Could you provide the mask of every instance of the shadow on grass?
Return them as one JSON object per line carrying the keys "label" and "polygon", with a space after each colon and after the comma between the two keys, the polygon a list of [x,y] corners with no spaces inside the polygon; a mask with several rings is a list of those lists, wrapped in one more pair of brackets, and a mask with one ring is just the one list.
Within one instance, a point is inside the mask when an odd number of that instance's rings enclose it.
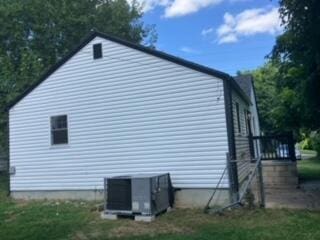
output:
{"label": "shadow on grass", "polygon": [[9,179],[8,175],[4,173],[0,173],[0,201],[6,200],[7,196],[8,198],[9,192]]}
{"label": "shadow on grass", "polygon": [[300,180],[305,181],[312,181],[319,180],[320,182],[320,157],[314,156],[308,159],[304,159],[300,161],[298,161],[298,172]]}

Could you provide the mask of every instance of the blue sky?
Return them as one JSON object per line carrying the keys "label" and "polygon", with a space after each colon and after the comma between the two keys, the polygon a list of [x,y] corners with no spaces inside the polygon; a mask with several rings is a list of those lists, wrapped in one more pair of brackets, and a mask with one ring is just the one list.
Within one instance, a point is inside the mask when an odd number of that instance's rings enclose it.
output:
{"label": "blue sky", "polygon": [[268,0],[157,0],[140,0],[144,2],[144,10],[145,14],[143,19],[146,24],[155,24],[158,35],[158,40],[156,45],[157,49],[228,73],[234,75],[237,70],[250,70],[262,65],[265,61],[265,56],[270,52],[275,41],[276,36],[281,33],[282,29],[279,18],[277,2]]}

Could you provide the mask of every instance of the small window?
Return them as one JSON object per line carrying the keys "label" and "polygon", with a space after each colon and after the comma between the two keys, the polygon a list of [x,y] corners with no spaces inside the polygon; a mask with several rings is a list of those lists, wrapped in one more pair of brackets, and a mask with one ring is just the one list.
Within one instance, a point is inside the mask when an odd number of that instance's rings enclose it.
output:
{"label": "small window", "polygon": [[253,115],[252,117],[252,121],[253,125],[252,123],[253,127],[253,135],[256,135],[257,133],[255,122],[255,119]]}
{"label": "small window", "polygon": [[246,133],[249,134],[249,118],[248,115],[249,117],[249,112],[248,111],[244,109],[245,124],[246,129]]}
{"label": "small window", "polygon": [[102,58],[102,44],[100,43],[98,44],[94,44],[93,47],[93,59],[98,59]]}
{"label": "small window", "polygon": [[241,133],[241,125],[240,116],[240,112],[239,103],[236,103],[236,109],[237,121],[238,133]]}
{"label": "small window", "polygon": [[68,132],[67,115],[61,115],[59,116],[55,116],[51,117],[51,144],[53,145],[64,144],[68,144]]}

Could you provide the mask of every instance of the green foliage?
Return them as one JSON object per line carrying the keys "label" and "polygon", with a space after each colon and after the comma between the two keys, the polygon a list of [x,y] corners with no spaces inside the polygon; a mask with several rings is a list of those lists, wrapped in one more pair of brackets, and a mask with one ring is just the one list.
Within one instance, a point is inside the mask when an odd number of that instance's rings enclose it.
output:
{"label": "green foliage", "polygon": [[307,133],[320,128],[320,44],[320,1],[316,0],[280,0],[280,12],[284,27],[284,33],[278,37],[274,48],[268,62],[263,66],[252,72],[255,78],[255,83],[262,129],[266,132],[273,133],[288,131],[294,131],[296,136],[299,136],[301,129],[307,129]]}
{"label": "green foliage", "polygon": [[79,0],[75,1],[65,0],[54,1],[32,0],[0,0],[0,112],[0,146],[6,146],[5,137],[6,120],[5,106],[13,99],[39,78],[39,75],[60,59],[70,50],[92,29],[96,29],[100,31],[112,34],[130,41],[152,47],[156,40],[156,35],[153,26],[145,26],[141,20],[142,14],[139,6],[135,0],[130,6],[126,0]]}
{"label": "green foliage", "polygon": [[316,151],[319,157],[320,155],[320,131],[315,131],[311,133],[310,136],[311,143],[312,149]]}
{"label": "green foliage", "polygon": [[302,141],[300,142],[300,146],[302,150],[315,150],[318,154],[319,157],[320,155],[320,132],[319,130],[317,131],[313,131],[306,133],[302,133]]}
{"label": "green foliage", "polygon": [[277,41],[272,53],[272,58],[277,64],[280,76],[277,82],[277,86],[284,92],[279,95],[284,101],[278,112],[288,114],[294,120],[288,123],[291,128],[295,129],[303,127],[313,130],[318,129],[320,125],[320,47],[320,1],[316,0],[280,0],[280,12],[283,22],[285,31],[282,35],[278,37]]}
{"label": "green foliage", "polygon": [[312,150],[312,145],[310,137],[307,137],[303,139],[300,143],[300,148],[303,150]]}
{"label": "green foliage", "polygon": [[270,105],[274,106],[276,101],[277,101],[276,96],[276,91],[275,82],[278,75],[278,69],[270,63],[250,73],[254,76],[254,83],[256,91],[259,114],[259,118],[262,130],[268,132],[274,130],[274,126],[276,122],[272,116]]}
{"label": "green foliage", "polygon": [[[290,131],[293,125],[298,124],[295,122],[297,118],[291,118],[292,114],[295,114],[295,92],[294,92],[287,88],[281,89],[277,86],[280,77],[279,68],[275,62],[270,61],[263,66],[255,70],[250,72],[245,72],[251,74],[254,78],[254,82],[256,93],[260,122],[262,131],[268,133],[281,133],[285,131]],[[288,115],[289,111],[291,113]]]}
{"label": "green foliage", "polygon": [[306,154],[311,157],[307,159],[303,159],[302,161],[298,161],[297,164],[299,176],[300,179],[304,181],[313,180],[320,180],[320,161],[319,156],[317,157],[315,157],[316,153],[312,151],[302,151],[302,154]]}

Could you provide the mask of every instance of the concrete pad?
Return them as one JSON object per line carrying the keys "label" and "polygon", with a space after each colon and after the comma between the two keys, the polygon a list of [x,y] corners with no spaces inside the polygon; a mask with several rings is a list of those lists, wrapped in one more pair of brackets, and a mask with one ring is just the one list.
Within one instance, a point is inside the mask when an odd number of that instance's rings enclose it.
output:
{"label": "concrete pad", "polygon": [[136,215],[134,218],[135,221],[144,222],[151,222],[155,220],[155,216],[154,215],[150,216]]}
{"label": "concrete pad", "polygon": [[308,181],[302,182],[300,188],[301,186],[301,189],[308,191],[314,191],[312,190],[319,191],[320,191],[320,180],[310,180],[312,181]]}
{"label": "concrete pad", "polygon": [[110,214],[103,212],[101,212],[101,219],[108,220],[117,220],[118,219],[118,215],[114,214]]}
{"label": "concrete pad", "polygon": [[266,208],[282,208],[297,209],[301,209],[320,210],[320,189],[306,190],[302,188],[298,189],[296,188],[289,188],[285,189],[265,189],[266,199]]}

